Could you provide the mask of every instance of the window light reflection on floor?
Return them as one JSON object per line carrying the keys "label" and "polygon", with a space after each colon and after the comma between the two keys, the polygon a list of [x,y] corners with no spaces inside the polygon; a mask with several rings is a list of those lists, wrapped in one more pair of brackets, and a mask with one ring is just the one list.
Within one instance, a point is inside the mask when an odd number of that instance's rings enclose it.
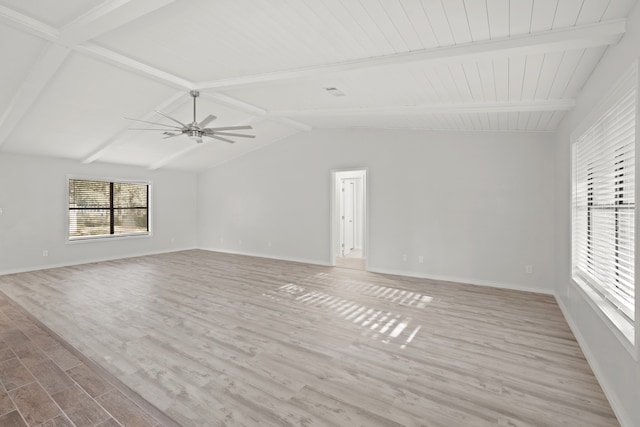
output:
{"label": "window light reflection on floor", "polygon": [[[402,317],[385,310],[380,310],[366,306],[349,299],[315,290],[311,291],[300,285],[289,283],[279,287],[270,293],[262,295],[278,300],[284,299],[327,310],[338,317],[351,322],[363,328],[363,336],[388,344],[392,342],[401,342],[400,348],[404,349],[412,342],[419,332],[421,325],[412,326],[412,317]],[[434,298],[415,292],[390,287],[354,282],[345,288],[361,296],[367,296],[404,306],[422,309],[426,307]]]}

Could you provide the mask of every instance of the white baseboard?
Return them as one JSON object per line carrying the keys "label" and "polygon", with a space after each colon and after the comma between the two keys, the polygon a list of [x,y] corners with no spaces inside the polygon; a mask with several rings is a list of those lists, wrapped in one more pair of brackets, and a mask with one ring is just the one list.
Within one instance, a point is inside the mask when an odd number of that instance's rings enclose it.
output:
{"label": "white baseboard", "polygon": [[213,248],[201,247],[197,249],[215,252],[238,255],[242,255],[277,260],[295,262],[315,265],[326,266],[332,266],[325,261],[314,260],[310,259],[294,257],[283,256],[271,254],[263,254],[243,251],[239,251],[217,248]]}
{"label": "white baseboard", "polygon": [[427,274],[409,271],[388,269],[373,268],[369,267],[368,271],[376,273],[397,275],[411,277],[442,281],[483,286],[493,287],[512,290],[531,292],[553,295],[553,291],[546,289],[536,288],[525,286],[521,286],[508,283],[480,280],[470,278],[466,278],[446,276],[431,275]]}
{"label": "white baseboard", "polygon": [[606,375],[603,374],[598,363],[591,350],[587,342],[571,316],[562,299],[556,296],[556,300],[564,317],[576,339],[586,359],[620,423],[622,427],[633,427],[633,424],[629,421],[630,417],[626,413],[615,392],[613,387],[609,385]]}
{"label": "white baseboard", "polygon": [[110,261],[120,259],[124,259],[145,256],[162,254],[187,250],[199,249],[195,247],[187,247],[185,248],[176,248],[165,250],[144,252],[122,256],[104,257],[92,258],[87,260],[83,260],[79,262],[65,262],[39,265],[7,270],[0,270],[0,276],[10,274],[14,274],[47,269],[64,267],[87,264],[99,262]]}

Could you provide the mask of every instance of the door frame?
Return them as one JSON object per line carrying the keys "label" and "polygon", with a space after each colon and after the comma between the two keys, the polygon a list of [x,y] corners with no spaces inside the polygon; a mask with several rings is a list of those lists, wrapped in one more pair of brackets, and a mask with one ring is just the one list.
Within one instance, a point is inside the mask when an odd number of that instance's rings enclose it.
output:
{"label": "door frame", "polygon": [[369,238],[369,186],[370,176],[368,167],[354,167],[348,168],[334,169],[330,170],[330,201],[329,224],[329,265],[336,266],[336,258],[339,254],[340,236],[340,200],[339,202],[340,193],[338,188],[337,175],[343,172],[363,172],[363,226],[362,247],[363,257],[365,261],[365,270],[368,270]]}

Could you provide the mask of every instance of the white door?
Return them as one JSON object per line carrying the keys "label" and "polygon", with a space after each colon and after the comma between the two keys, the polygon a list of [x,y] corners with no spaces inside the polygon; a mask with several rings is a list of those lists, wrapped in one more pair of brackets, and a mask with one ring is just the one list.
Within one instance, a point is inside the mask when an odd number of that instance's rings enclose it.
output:
{"label": "white door", "polygon": [[356,184],[354,179],[342,179],[342,201],[341,205],[342,209],[341,219],[342,223],[341,229],[343,230],[341,242],[342,256],[348,255],[355,247],[356,226],[355,221],[356,195]]}

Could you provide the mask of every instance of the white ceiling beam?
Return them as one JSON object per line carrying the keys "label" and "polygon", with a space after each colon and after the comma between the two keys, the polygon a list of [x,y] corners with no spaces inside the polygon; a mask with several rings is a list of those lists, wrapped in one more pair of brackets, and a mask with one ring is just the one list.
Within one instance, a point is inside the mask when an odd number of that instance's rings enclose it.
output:
{"label": "white ceiling beam", "polygon": [[59,31],[53,27],[15,11],[5,6],[0,5],[0,21],[8,24],[16,28],[27,32],[43,39],[51,41],[57,41],[60,35]]}
{"label": "white ceiling beam", "polygon": [[175,2],[175,0],[110,0],[99,5],[62,28],[60,32],[61,38],[70,45],[75,45],[90,40],[124,25],[152,12]]}
{"label": "white ceiling beam", "polygon": [[[88,164],[97,160],[110,148],[116,145],[124,139],[124,136],[131,133],[129,129],[133,122],[131,122],[126,124],[113,136],[103,143],[96,149],[83,159],[82,158],[82,163]],[[172,110],[181,104],[185,103],[187,100],[185,92],[181,91],[175,94],[156,107],[154,110],[163,111]],[[151,121],[158,118],[155,112],[150,112],[141,118],[141,120]]]}
{"label": "white ceiling beam", "polygon": [[324,76],[330,73],[342,72],[419,62],[437,62],[484,57],[533,54],[603,46],[617,43],[626,30],[626,18],[608,21],[509,37],[468,43],[447,47],[420,50],[376,57],[284,71],[202,82],[196,84],[196,89],[206,90],[256,85],[286,80]]}
{"label": "white ceiling beam", "polygon": [[269,112],[271,116],[292,117],[308,117],[344,115],[354,116],[365,115],[426,115],[449,114],[488,113],[568,111],[575,107],[575,99],[560,99],[558,100],[541,100],[481,103],[439,104],[408,106],[388,106],[365,108],[345,108],[323,109],[291,110],[276,110]]}
{"label": "white ceiling beam", "polygon": [[6,109],[0,119],[0,146],[4,143],[7,138],[14,130],[41,93],[47,84],[58,70],[71,50],[66,47],[52,43],[37,62],[25,79]]}
{"label": "white ceiling beam", "polygon": [[180,88],[188,91],[194,87],[194,83],[182,78],[142,63],[133,59],[97,45],[89,43],[81,45],[75,46],[74,50],[95,58],[109,63],[123,69],[131,71],[141,76],[146,77],[175,88]]}

